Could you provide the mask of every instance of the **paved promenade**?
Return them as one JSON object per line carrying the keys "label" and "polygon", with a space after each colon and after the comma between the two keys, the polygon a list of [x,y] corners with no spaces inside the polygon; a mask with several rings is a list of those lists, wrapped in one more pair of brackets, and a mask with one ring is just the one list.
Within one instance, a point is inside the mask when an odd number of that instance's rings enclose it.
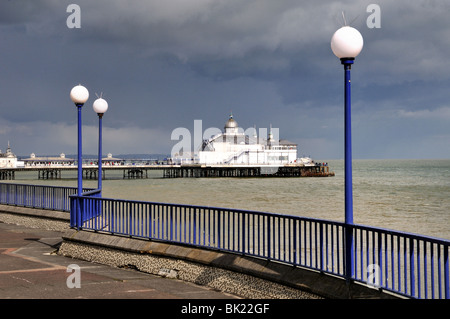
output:
{"label": "paved promenade", "polygon": [[[0,299],[74,299],[81,298],[112,299],[116,298],[125,299],[129,298],[136,299],[235,299],[236,297],[193,284],[174,279],[169,279],[128,269],[121,269],[60,256],[55,253],[62,240],[62,232],[30,228],[0,222]],[[72,264],[80,266],[80,288],[69,288],[67,284],[69,276],[75,275],[75,272],[67,272],[67,267]],[[69,280],[73,287],[75,280]]]}
{"label": "paved promenade", "polygon": [[[63,232],[59,230],[47,230],[43,228],[33,228],[13,223],[5,222],[5,214],[0,222],[0,305],[14,309],[23,313],[34,314],[38,312],[50,313],[63,305],[69,310],[81,309],[79,303],[73,304],[74,300],[85,300],[90,308],[83,308],[91,315],[97,314],[104,316],[108,314],[116,315],[118,311],[126,309],[134,311],[143,311],[149,315],[163,311],[167,317],[181,318],[214,317],[256,316],[262,318],[282,318],[292,315],[293,311],[304,310],[317,310],[320,306],[320,313],[325,316],[335,315],[335,308],[359,306],[362,311],[377,306],[370,303],[352,302],[339,299],[334,301],[328,300],[324,305],[324,300],[298,300],[244,299],[203,286],[199,286],[189,282],[166,278],[129,269],[111,267],[106,265],[69,258],[56,253],[62,241]],[[68,266],[76,264],[80,270],[80,288],[68,288],[76,282],[70,279],[76,272],[68,272]],[[38,303],[26,304],[23,299],[38,300]],[[415,309],[412,304],[408,304],[408,311]],[[133,300],[141,302],[127,304]],[[131,305],[135,306],[132,308],[123,308]],[[107,304],[99,300],[106,300]],[[66,300],[65,304],[60,302]],[[387,304],[393,306],[398,304]]]}

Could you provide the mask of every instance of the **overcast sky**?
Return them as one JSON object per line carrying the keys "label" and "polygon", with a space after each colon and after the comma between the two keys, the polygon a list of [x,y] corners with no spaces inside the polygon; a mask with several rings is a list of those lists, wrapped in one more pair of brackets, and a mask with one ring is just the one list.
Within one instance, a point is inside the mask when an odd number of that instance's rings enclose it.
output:
{"label": "overcast sky", "polygon": [[[354,1],[238,0],[0,0],[0,150],[5,151],[9,140],[16,155],[76,154],[77,111],[69,96],[71,88],[80,83],[90,91],[90,97],[83,109],[83,153],[97,154],[98,118],[91,105],[101,92],[110,105],[103,119],[103,153],[169,153],[178,140],[171,140],[172,131],[180,127],[188,128],[194,134],[194,120],[202,120],[202,129],[223,127],[231,111],[242,129],[278,127],[280,137],[299,144],[299,155],[309,155],[318,160],[341,159],[344,153],[343,66],[330,49],[330,38],[343,24],[342,11],[348,24],[358,29],[364,37],[364,47],[352,68],[353,158],[450,158],[450,1]],[[370,28],[366,19],[375,17],[366,9],[372,2],[380,7],[380,28]],[[80,7],[80,28],[68,28],[67,19],[72,20],[74,11],[66,12],[71,3]]]}

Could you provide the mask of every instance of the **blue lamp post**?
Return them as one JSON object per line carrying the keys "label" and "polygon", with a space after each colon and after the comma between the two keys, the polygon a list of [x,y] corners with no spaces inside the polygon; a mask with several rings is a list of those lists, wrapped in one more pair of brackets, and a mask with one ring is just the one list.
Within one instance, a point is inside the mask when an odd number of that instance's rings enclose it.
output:
{"label": "blue lamp post", "polygon": [[[84,104],[89,98],[89,91],[84,87],[80,85],[73,87],[70,93],[70,98],[75,104],[78,110],[78,167],[77,182],[78,180],[77,189],[77,195],[81,197],[82,191],[82,126],[81,111]],[[82,202],[78,201],[74,215],[71,214],[70,221],[70,225],[79,227],[81,225],[82,215],[81,203]]]}
{"label": "blue lamp post", "polygon": [[361,52],[363,45],[363,39],[359,31],[349,26],[344,26],[335,32],[331,40],[331,48],[333,52],[340,60],[344,66],[345,76],[345,225],[346,223],[345,240],[346,244],[345,249],[345,275],[348,281],[354,274],[353,231],[351,225],[353,225],[353,207],[352,184],[352,156],[351,133],[351,83],[350,74],[351,66],[354,62],[356,56]]}
{"label": "blue lamp post", "polygon": [[98,99],[94,101],[93,106],[94,111],[98,114],[99,120],[99,128],[98,159],[98,188],[101,192],[102,186],[102,118],[104,114],[107,110],[108,108],[108,104],[104,99],[100,98],[98,98]]}
{"label": "blue lamp post", "polygon": [[82,126],[81,111],[84,104],[89,98],[89,92],[85,87],[81,85],[76,85],[78,86],[73,87],[70,93],[70,97],[77,107],[78,109],[78,179],[78,196],[80,196],[82,192]]}

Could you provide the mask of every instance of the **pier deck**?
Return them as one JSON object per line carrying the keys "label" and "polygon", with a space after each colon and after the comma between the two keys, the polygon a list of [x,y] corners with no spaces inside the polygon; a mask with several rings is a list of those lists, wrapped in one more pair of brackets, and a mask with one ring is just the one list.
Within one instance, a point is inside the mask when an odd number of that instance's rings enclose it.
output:
{"label": "pier deck", "polygon": [[[156,170],[162,172],[162,177],[167,178],[206,177],[321,177],[334,176],[334,172],[330,171],[328,166],[274,165],[174,165],[151,165],[123,165],[103,166],[102,169],[104,179],[108,171],[123,171],[123,178],[149,178],[148,171]],[[0,180],[14,180],[16,172],[38,172],[37,179],[62,179],[62,172],[73,171],[77,171],[77,166],[61,166],[54,165],[50,166],[42,166],[11,168],[0,168]],[[83,165],[83,178],[88,179],[97,179],[98,171],[97,165]]]}

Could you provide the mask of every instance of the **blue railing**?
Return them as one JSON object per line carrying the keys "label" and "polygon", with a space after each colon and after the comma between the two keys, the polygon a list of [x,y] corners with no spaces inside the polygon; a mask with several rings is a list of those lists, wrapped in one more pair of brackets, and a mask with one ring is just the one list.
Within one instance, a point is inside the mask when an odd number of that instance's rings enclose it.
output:
{"label": "blue railing", "polygon": [[[35,208],[70,211],[71,227],[108,233],[143,238],[248,255],[298,266],[334,275],[413,298],[428,299],[450,299],[449,284],[449,247],[450,241],[413,234],[359,225],[348,226],[340,222],[251,211],[211,207],[146,202],[101,198],[101,190],[83,189],[83,196],[76,196],[77,188],[13,184],[0,183],[0,204],[15,205]],[[352,267],[345,267],[346,257],[345,238],[347,232],[353,236]]]}
{"label": "blue railing", "polygon": [[[61,187],[37,185],[30,185],[10,183],[0,183],[0,204],[19,206],[34,208],[63,211],[70,212],[70,203],[69,196],[77,193],[77,187]],[[86,189],[83,191],[88,191],[92,189]]]}
{"label": "blue railing", "polygon": [[[101,211],[98,204],[93,206],[89,206],[90,202],[81,200],[72,200],[71,196],[70,223],[70,227],[75,228],[79,228],[79,225],[83,225],[87,221],[91,220],[94,218],[100,217]],[[91,189],[93,190],[84,191],[81,196],[87,196],[87,198],[101,198],[101,189]],[[76,198],[82,198],[75,195],[72,195]]]}
{"label": "blue railing", "polygon": [[[299,266],[349,279],[412,298],[450,298],[449,287],[449,247],[450,241],[412,234],[359,225],[347,226],[343,223],[316,219],[234,209],[111,199],[86,196],[71,196],[71,206],[74,213],[78,211],[81,215],[77,217],[76,228],[182,244],[248,255]],[[345,242],[346,227],[351,227],[350,233],[353,237],[353,263],[350,268],[350,274],[345,273]]]}

